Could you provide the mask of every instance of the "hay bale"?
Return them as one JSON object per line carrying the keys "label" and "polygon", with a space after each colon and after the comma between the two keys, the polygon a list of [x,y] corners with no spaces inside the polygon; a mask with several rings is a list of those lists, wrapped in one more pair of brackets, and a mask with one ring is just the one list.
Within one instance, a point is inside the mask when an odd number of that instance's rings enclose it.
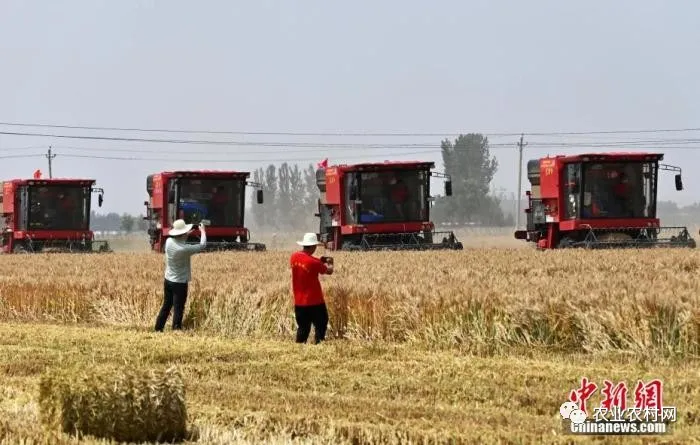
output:
{"label": "hay bale", "polygon": [[42,421],[48,428],[59,429],[69,434],[86,435],[126,442],[179,441],[185,439],[187,418],[184,383],[177,369],[171,368],[163,372],[157,372],[152,370],[116,369],[111,368],[99,370],[91,368],[49,372],[41,377],[39,391],[39,408]]}

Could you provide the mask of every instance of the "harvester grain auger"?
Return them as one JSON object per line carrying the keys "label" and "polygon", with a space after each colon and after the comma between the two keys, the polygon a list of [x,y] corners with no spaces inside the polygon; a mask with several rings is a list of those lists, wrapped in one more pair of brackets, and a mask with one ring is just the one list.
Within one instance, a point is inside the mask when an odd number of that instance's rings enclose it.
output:
{"label": "harvester grain auger", "polygon": [[532,189],[526,192],[530,204],[526,210],[527,224],[526,230],[515,231],[515,238],[533,242],[541,249],[582,247],[590,249],[671,247],[696,248],[696,243],[686,227],[661,226],[656,214],[658,175],[659,170],[675,171],[675,190],[683,190],[680,167],[659,163],[664,154],[652,153],[596,153],[578,155],[549,157],[528,161],[527,174]]}
{"label": "harvester grain auger", "polygon": [[449,175],[430,171],[435,165],[431,162],[392,162],[329,166],[325,162],[320,164],[316,174],[317,183],[320,193],[317,216],[320,220],[319,238],[329,250],[369,251],[378,250],[462,250],[463,246],[452,231],[435,231],[434,224],[430,220],[430,177],[445,178],[445,196],[453,195]]}

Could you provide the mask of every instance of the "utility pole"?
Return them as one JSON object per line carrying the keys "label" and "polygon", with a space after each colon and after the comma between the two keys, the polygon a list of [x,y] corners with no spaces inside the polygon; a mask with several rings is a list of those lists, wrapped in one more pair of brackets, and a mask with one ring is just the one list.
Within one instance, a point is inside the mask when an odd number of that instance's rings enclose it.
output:
{"label": "utility pole", "polygon": [[518,193],[516,199],[517,203],[516,220],[516,230],[520,229],[521,203],[521,194],[522,166],[522,161],[523,149],[528,143],[523,143],[524,135],[522,133],[520,139],[517,145],[519,153],[518,164]]}
{"label": "utility pole", "polygon": [[51,180],[52,176],[52,159],[53,159],[57,156],[54,154],[52,154],[52,149],[50,145],[48,151],[47,155],[45,155],[48,160],[49,177]]}

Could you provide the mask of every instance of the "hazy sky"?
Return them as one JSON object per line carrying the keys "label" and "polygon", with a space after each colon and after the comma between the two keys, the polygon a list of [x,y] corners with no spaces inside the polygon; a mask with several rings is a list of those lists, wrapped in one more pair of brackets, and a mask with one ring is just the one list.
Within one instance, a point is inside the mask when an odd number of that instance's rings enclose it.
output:
{"label": "hazy sky", "polygon": [[[700,62],[698,58],[700,3],[693,1],[380,1],[94,1],[1,1],[0,6],[0,121],[72,125],[232,131],[294,132],[329,132],[498,133],[700,128]],[[61,134],[246,141],[332,143],[431,144],[435,147],[341,148],[227,146],[95,141],[0,135],[0,156],[43,153],[50,144],[55,148],[54,177],[93,177],[106,189],[104,211],[144,212],[146,174],[164,170],[200,168],[247,170],[284,160],[306,164],[329,157],[331,162],[432,159],[442,168],[439,150],[440,137],[313,137],[99,132],[0,126],[0,131],[48,132]],[[700,131],[684,133],[580,136],[527,136],[526,159],[548,154],[593,151],[576,147],[545,147],[537,143],[616,142],[657,139],[686,139],[674,145],[656,148],[666,154],[665,162],[684,166],[686,191],[675,192],[670,171],[661,176],[660,198],[691,203],[700,189],[700,175],[695,174]],[[501,165],[493,186],[511,191],[517,188],[517,136],[491,137],[493,152]],[[38,166],[46,173],[46,158],[0,158],[0,179],[30,176]],[[168,158],[160,161],[92,159],[67,155]],[[228,160],[224,162],[190,162],[186,159]]]}

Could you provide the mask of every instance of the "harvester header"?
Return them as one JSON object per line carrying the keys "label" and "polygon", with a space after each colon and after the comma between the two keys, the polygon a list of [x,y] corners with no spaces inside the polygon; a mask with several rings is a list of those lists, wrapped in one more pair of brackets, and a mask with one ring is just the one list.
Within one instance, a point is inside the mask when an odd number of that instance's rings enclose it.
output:
{"label": "harvester header", "polygon": [[696,243],[691,237],[686,227],[662,227],[656,213],[658,176],[659,169],[676,172],[675,185],[677,190],[683,189],[680,167],[659,163],[665,155],[658,153],[613,152],[609,153],[587,153],[575,155],[562,155],[530,160],[527,164],[527,176],[532,188],[526,192],[530,206],[525,210],[527,218],[527,229],[515,231],[515,238],[533,242],[541,249],[576,247],[602,248],[643,247],[695,247]]}
{"label": "harvester header", "polygon": [[434,225],[430,220],[430,177],[446,178],[445,195],[451,196],[451,182],[448,175],[430,171],[434,166],[433,162],[387,162],[380,163],[343,164],[329,166],[325,163],[319,165],[316,173],[317,185],[320,191],[319,210],[316,216],[320,218],[319,238],[329,250],[403,250],[462,249],[453,232],[434,232]]}

